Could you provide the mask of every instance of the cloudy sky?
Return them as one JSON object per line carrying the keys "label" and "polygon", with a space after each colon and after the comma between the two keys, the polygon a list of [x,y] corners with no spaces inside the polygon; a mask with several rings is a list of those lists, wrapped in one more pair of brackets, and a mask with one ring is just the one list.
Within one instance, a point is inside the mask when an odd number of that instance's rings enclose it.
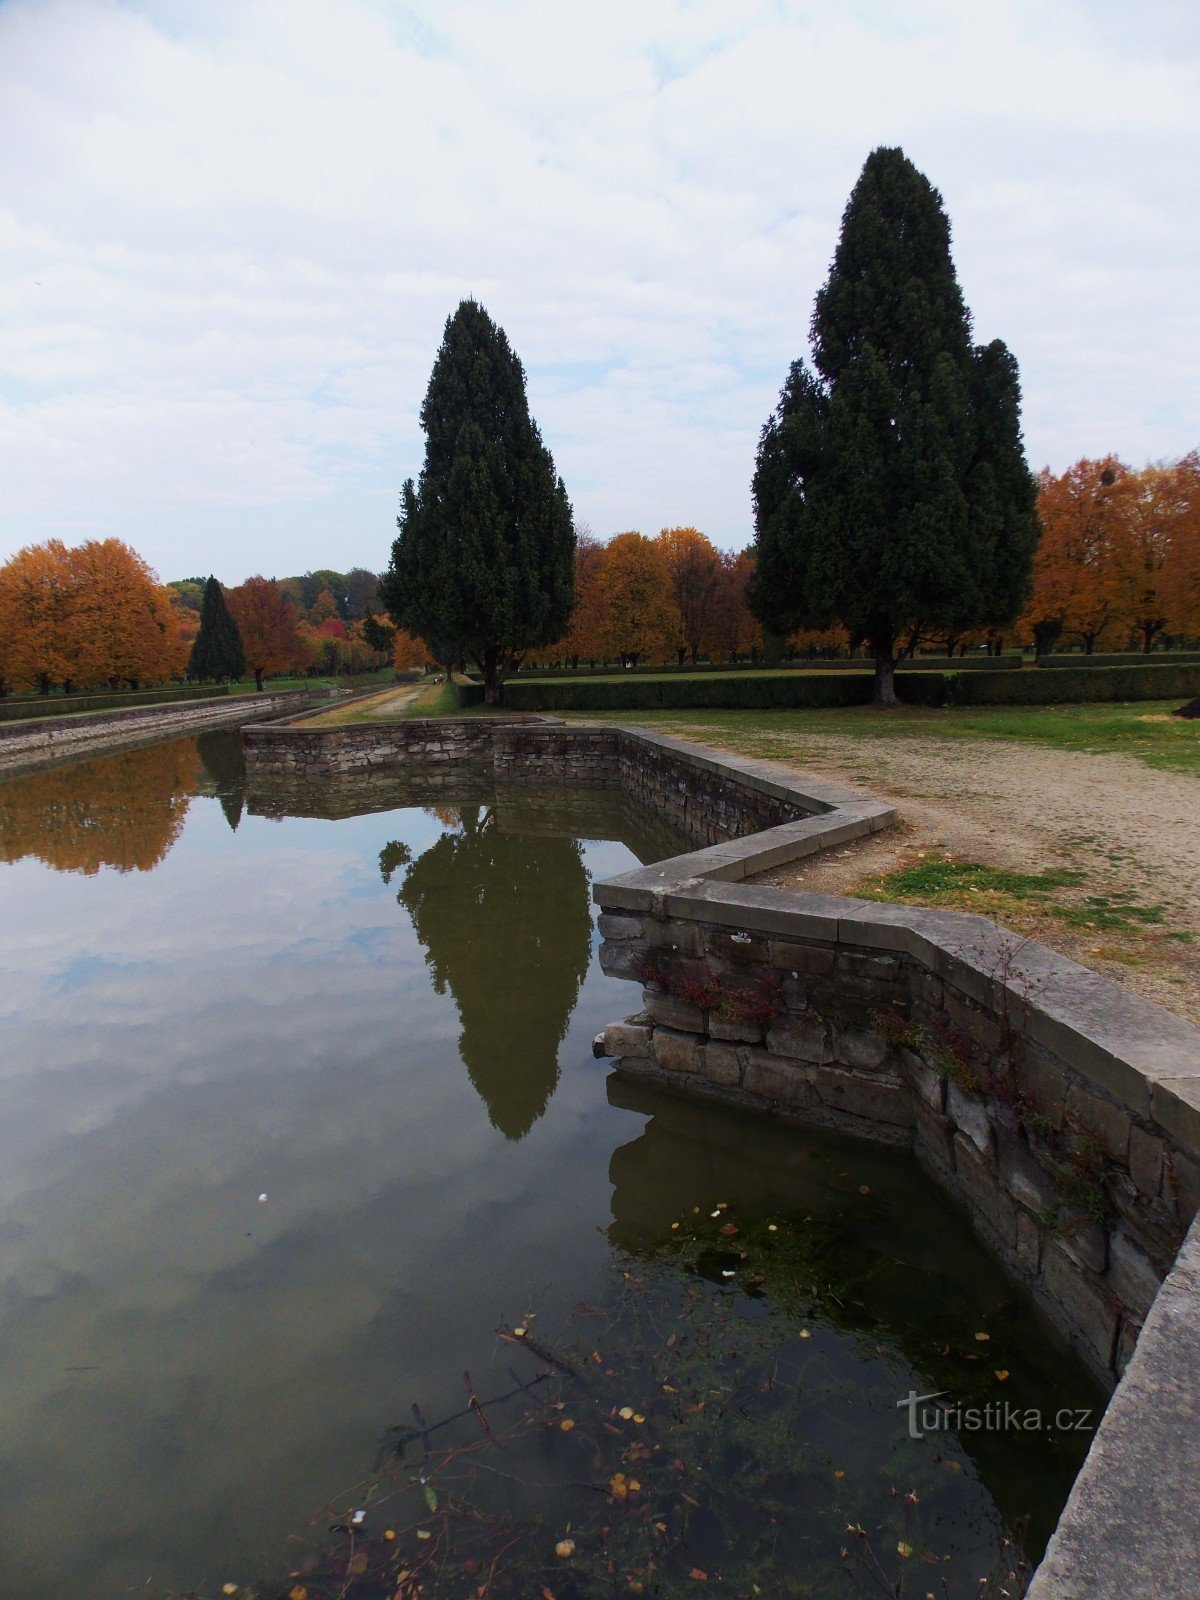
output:
{"label": "cloudy sky", "polygon": [[942,191],[953,223],[956,261],[979,339],[1005,338],[1022,364],[1028,451],[1034,467],[1114,450],[1133,462],[1179,454],[1200,444],[1196,399],[1200,352],[1200,17],[1192,0],[655,0],[415,0],[0,0],[0,555],[50,536],[122,535],[168,578],[214,570],[223,578],[386,563],[400,481],[420,468],[419,406],[445,317],[465,294],[477,295],[506,330],[527,367],[531,404],[581,517],[599,533],[690,522],[730,547],[750,538],[749,481],[758,431],[805,336],[848,192],[872,146],[899,143]]}

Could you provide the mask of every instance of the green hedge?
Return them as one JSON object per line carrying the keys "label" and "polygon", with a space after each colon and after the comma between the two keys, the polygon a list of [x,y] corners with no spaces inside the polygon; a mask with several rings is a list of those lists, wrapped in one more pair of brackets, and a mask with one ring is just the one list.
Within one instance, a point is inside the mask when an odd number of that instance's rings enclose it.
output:
{"label": "green hedge", "polygon": [[1200,663],[1200,651],[1157,651],[1149,656],[1133,652],[1085,655],[1081,653],[1068,653],[1050,654],[1036,661],[1037,666],[1056,669],[1071,668],[1119,667],[1141,665],[1180,665]]}
{"label": "green hedge", "polygon": [[480,682],[476,682],[456,673],[451,681],[456,702],[460,709],[464,709],[484,704],[484,685]]}
{"label": "green hedge", "polygon": [[223,684],[214,686],[189,686],[142,691],[124,691],[69,695],[54,695],[0,700],[0,721],[11,721],[63,715],[77,712],[119,709],[221,696],[229,693],[229,685]]}
{"label": "green hedge", "polygon": [[[574,679],[550,681],[510,680],[504,686],[504,707],[525,712],[726,709],[814,708],[869,704],[874,680],[869,672],[811,674],[760,672],[754,675],[708,675]],[[1090,667],[1044,675],[1009,671],[906,674],[897,677],[897,695],[905,703],[927,705],[1023,705],[1101,701],[1187,699],[1200,692],[1200,665],[1143,665],[1113,668]],[[482,685],[467,685],[479,696],[459,704],[479,704],[482,698]]]}

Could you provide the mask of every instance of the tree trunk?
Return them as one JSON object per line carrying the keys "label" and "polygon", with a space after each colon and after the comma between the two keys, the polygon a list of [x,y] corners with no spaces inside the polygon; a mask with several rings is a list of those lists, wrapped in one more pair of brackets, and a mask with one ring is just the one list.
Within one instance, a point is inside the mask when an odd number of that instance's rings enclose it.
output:
{"label": "tree trunk", "polygon": [[895,669],[894,638],[886,628],[872,635],[871,648],[875,666],[874,675],[873,704],[888,706],[898,704],[895,687]]}
{"label": "tree trunk", "polygon": [[263,671],[260,667],[254,668],[256,685],[256,690],[261,693],[264,690]]}
{"label": "tree trunk", "polygon": [[1143,641],[1143,653],[1147,655],[1152,654],[1154,637],[1158,630],[1158,623],[1151,622],[1142,625]]}
{"label": "tree trunk", "polygon": [[499,671],[498,652],[495,647],[488,647],[484,652],[481,664],[484,676],[484,703],[495,707],[501,703],[501,684]]}

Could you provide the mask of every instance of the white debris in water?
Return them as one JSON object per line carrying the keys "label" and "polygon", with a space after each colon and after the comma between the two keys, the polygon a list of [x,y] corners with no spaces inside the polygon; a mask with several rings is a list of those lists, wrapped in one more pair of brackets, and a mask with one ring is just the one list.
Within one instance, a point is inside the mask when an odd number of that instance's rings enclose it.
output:
{"label": "white debris in water", "polygon": [[268,1196],[267,1192],[263,1192],[258,1195],[258,1203],[262,1204],[267,1202]]}

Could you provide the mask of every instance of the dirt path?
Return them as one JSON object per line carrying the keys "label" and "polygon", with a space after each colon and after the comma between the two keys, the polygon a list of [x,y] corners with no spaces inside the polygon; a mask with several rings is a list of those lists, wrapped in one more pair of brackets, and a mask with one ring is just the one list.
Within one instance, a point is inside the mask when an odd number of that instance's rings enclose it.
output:
{"label": "dirt path", "polygon": [[[880,892],[879,877],[938,855],[1029,873],[1064,867],[1081,873],[1080,884],[1023,900],[1002,899],[1000,908],[964,894],[952,902],[987,913],[1200,1023],[1200,777],[1156,770],[1128,756],[1061,751],[1033,744],[914,736],[866,742],[849,737],[805,734],[792,755],[783,736],[772,738],[768,755],[802,772],[840,778],[898,804],[902,820],[899,830],[802,866],[765,875],[762,881],[833,893]],[[692,724],[680,736],[704,737],[704,729]],[[1143,912],[1162,920],[1142,923]]]}

